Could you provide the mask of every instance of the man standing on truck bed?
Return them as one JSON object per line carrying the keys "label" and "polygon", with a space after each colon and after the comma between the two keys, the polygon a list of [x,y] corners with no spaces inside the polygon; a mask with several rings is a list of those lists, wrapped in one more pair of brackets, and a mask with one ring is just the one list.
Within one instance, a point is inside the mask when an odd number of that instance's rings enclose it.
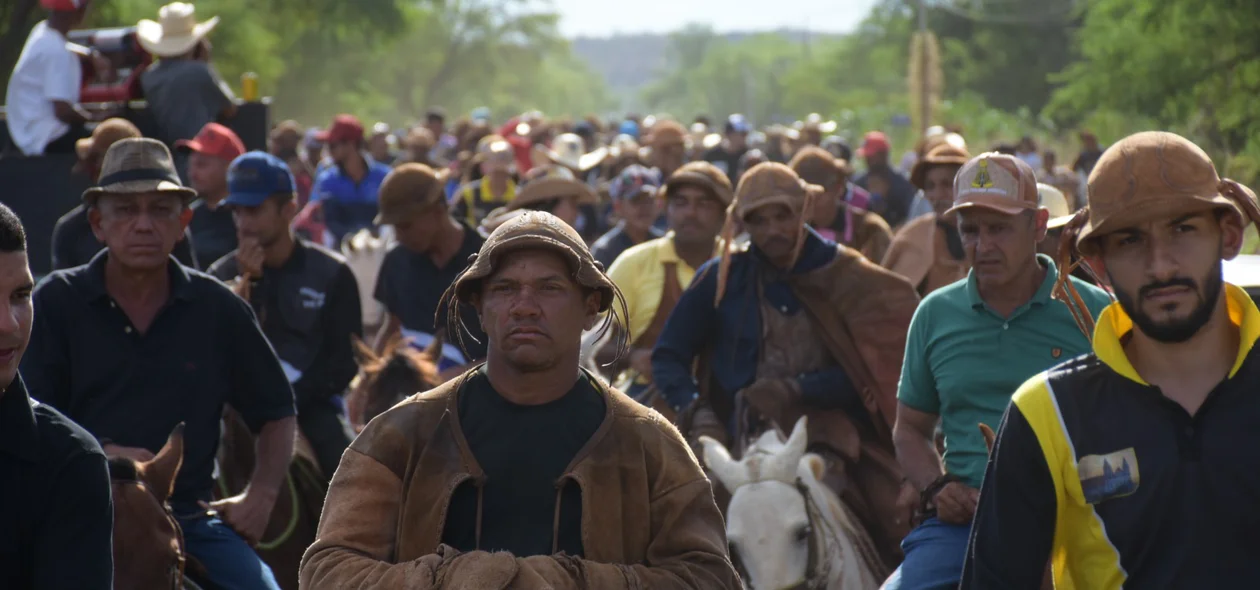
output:
{"label": "man standing on truck bed", "polygon": [[48,18],[35,26],[28,37],[10,78],[5,98],[8,132],[14,146],[24,155],[34,156],[49,152],[68,153],[73,151],[76,140],[86,136],[83,125],[92,118],[78,106],[82,74],[78,56],[68,48],[67,33],[81,24],[87,10],[88,0],[41,0],[40,5],[49,12]]}

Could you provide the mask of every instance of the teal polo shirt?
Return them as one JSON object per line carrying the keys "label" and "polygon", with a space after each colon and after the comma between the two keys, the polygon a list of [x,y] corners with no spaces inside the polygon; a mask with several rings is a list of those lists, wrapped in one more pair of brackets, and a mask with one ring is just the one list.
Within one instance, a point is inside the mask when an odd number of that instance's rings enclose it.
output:
{"label": "teal polo shirt", "polygon": [[[978,424],[985,423],[996,431],[1013,394],[1029,378],[1055,365],[1092,351],[1089,341],[1079,329],[1065,304],[1051,297],[1058,270],[1050,257],[1038,254],[1037,260],[1049,272],[1031,300],[1006,317],[997,314],[980,297],[974,270],[964,279],[930,293],[917,308],[909,329],[906,352],[898,390],[898,401],[914,409],[939,416],[945,440],[944,460],[947,471],[962,478],[969,486],[980,488],[988,455]],[[1102,289],[1070,277],[1095,319],[1111,301]]]}

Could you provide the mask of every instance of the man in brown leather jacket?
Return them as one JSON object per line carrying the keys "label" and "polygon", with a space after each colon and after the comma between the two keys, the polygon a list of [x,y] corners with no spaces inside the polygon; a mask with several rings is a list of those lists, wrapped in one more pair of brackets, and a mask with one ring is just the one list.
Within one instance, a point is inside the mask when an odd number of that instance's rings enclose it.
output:
{"label": "man in brown leather jacket", "polygon": [[550,213],[530,211],[512,219],[494,231],[468,269],[456,281],[447,296],[474,305],[488,338],[487,362],[437,389],[414,396],[373,420],[346,452],[332,481],[315,543],[308,549],[301,567],[302,588],[491,589],[729,589],[741,584],[728,558],[723,523],[707,479],[680,434],[659,416],[579,368],[581,333],[594,327],[619,298],[612,282],[599,270],[577,232]]}
{"label": "man in brown leather jacket", "polygon": [[727,237],[735,220],[742,222],[750,236],[750,247],[729,251],[702,267],[673,310],[653,354],[654,381],[690,435],[715,435],[710,427],[687,419],[708,407],[726,429],[716,433],[738,451],[772,423],[787,431],[803,415],[808,415],[810,448],[830,461],[828,479],[871,532],[889,568],[900,561],[899,541],[909,529],[911,489],[903,506],[898,505],[904,482],[893,452],[891,429],[895,414],[897,381],[904,352],[907,328],[919,300],[909,282],[871,262],[856,251],[822,239],[802,221],[813,200],[825,194],[823,187],[805,183],[789,166],[765,162],[749,170],[739,183],[728,221]]}

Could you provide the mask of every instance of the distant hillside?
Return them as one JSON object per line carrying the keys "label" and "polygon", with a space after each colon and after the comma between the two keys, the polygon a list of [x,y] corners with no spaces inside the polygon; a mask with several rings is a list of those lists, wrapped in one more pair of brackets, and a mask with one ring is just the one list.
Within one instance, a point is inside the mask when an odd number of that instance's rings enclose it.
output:
{"label": "distant hillside", "polygon": [[[598,73],[602,75],[613,95],[621,99],[623,109],[636,109],[641,107],[640,98],[642,88],[667,67],[666,56],[669,39],[668,34],[633,34],[608,37],[578,37],[570,40],[575,55],[584,60]],[[800,30],[781,30],[776,33],[794,40],[802,41],[808,38],[816,40],[830,35]],[[736,42],[759,33],[741,32],[722,35],[727,41]]]}

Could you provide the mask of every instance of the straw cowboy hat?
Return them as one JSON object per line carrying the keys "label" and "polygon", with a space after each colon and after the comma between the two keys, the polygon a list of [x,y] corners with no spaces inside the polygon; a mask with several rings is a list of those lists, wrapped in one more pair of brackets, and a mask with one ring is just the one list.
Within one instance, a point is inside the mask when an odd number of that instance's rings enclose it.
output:
{"label": "straw cowboy hat", "polygon": [[137,23],[136,34],[140,44],[147,52],[159,57],[175,57],[189,52],[219,23],[219,17],[215,16],[204,22],[197,22],[193,5],[181,2],[176,2],[161,7],[157,22],[143,18]]}
{"label": "straw cowboy hat", "polygon": [[585,172],[602,163],[609,155],[608,147],[600,147],[590,152],[585,152],[585,145],[581,137],[573,133],[565,133],[556,137],[552,142],[550,148],[535,147],[543,165],[547,162],[556,163],[581,172]]}
{"label": "straw cowboy hat", "polygon": [[167,193],[179,196],[187,203],[197,196],[197,191],[183,186],[175,169],[170,151],[162,142],[148,138],[124,138],[114,143],[105,154],[97,186],[89,188],[82,195],[83,200],[91,204],[99,197],[106,194],[137,194],[153,192]]}
{"label": "straw cowboy hat", "polygon": [[532,170],[510,204],[504,210],[509,211],[529,208],[533,205],[562,197],[574,197],[579,204],[594,204],[598,202],[597,196],[587,184],[577,179],[569,169],[559,166],[548,166]]}

